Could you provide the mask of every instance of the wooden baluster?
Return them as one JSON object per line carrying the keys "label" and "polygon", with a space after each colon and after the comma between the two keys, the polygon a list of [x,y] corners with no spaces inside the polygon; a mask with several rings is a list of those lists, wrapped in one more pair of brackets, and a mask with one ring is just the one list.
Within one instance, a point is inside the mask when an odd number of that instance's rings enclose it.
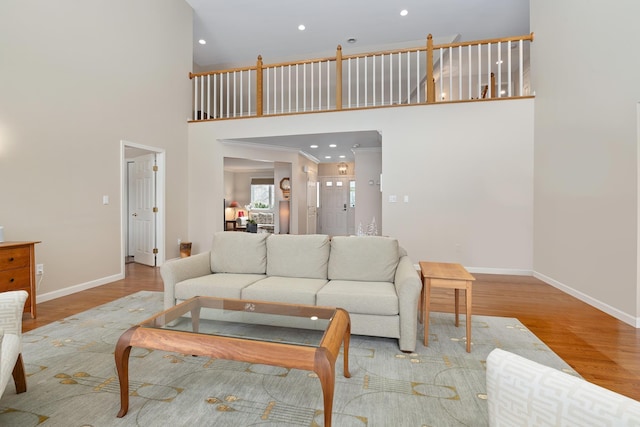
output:
{"label": "wooden baluster", "polygon": [[429,34],[427,38],[427,72],[425,89],[426,91],[426,103],[435,103],[435,82],[433,74],[433,41],[432,34]]}
{"label": "wooden baluster", "polygon": [[496,80],[495,75],[492,71],[491,76],[491,85],[490,98],[495,98],[496,96]]}
{"label": "wooden baluster", "polygon": [[256,116],[263,116],[263,64],[261,55],[259,55],[257,59],[256,70]]}

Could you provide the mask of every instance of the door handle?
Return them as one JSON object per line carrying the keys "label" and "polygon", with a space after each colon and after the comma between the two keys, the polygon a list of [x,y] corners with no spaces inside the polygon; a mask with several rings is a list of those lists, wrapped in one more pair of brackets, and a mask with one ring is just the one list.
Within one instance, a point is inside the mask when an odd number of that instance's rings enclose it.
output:
{"label": "door handle", "polygon": [[347,207],[346,202],[343,206],[343,211],[346,211],[347,209]]}
{"label": "door handle", "polygon": [[136,217],[139,215],[137,213],[133,213],[132,216]]}

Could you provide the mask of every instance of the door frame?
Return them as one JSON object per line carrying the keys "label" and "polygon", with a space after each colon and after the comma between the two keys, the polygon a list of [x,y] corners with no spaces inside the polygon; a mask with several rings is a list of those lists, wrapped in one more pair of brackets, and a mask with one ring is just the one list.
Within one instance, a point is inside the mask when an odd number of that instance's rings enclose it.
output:
{"label": "door frame", "polygon": [[158,251],[156,255],[156,267],[161,266],[165,261],[165,205],[166,173],[165,150],[161,148],[144,145],[125,140],[120,140],[121,157],[120,167],[121,183],[120,189],[121,213],[121,269],[123,276],[125,273],[125,258],[127,254],[128,238],[128,169],[126,157],[126,147],[135,148],[156,154],[156,162],[158,169],[156,176],[156,203],[158,210],[156,218],[156,245]]}

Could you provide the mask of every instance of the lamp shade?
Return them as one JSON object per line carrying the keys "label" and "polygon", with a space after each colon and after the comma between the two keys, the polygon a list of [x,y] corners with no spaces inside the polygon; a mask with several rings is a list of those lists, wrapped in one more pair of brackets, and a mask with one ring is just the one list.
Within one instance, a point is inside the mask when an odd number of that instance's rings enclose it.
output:
{"label": "lamp shade", "polygon": [[239,203],[236,201],[232,201],[229,206],[229,207],[234,208],[239,207]]}

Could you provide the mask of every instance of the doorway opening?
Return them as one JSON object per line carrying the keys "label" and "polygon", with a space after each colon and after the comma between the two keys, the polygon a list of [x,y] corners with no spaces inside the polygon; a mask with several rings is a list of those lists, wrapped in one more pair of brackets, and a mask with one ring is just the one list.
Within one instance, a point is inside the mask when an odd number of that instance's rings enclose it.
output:
{"label": "doorway opening", "polygon": [[126,275],[125,263],[133,262],[154,267],[161,266],[165,259],[164,243],[165,239],[164,232],[165,216],[164,212],[165,188],[165,153],[163,149],[138,144],[127,141],[121,141],[121,167],[122,177],[121,200],[122,212],[121,229],[122,271]]}

